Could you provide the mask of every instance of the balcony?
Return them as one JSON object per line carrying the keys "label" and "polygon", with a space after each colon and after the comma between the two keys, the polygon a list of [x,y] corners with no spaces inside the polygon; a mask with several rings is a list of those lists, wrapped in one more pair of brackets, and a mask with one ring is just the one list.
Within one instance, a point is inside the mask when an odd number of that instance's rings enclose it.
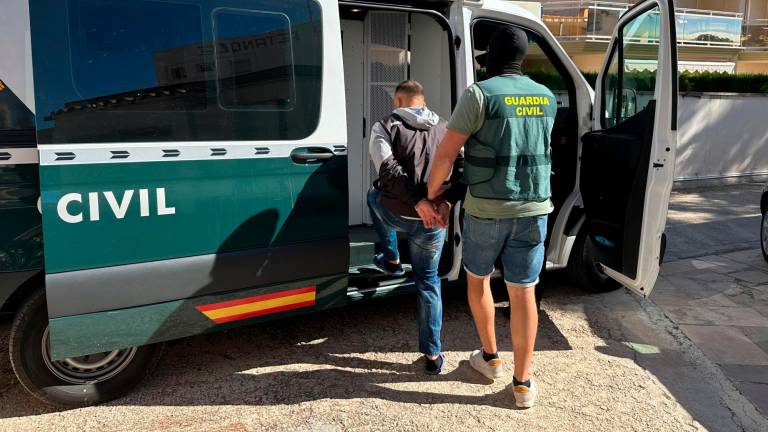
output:
{"label": "balcony", "polygon": [[[555,36],[562,40],[608,42],[619,18],[633,5],[621,2],[593,1],[556,1],[545,3],[542,19]],[[739,13],[677,8],[676,13],[678,44],[685,46],[742,47],[742,34],[743,14]],[[762,33],[755,30],[755,39],[765,46],[768,35],[768,20],[757,20],[766,22],[755,26],[763,26]]]}
{"label": "balcony", "polygon": [[755,19],[744,23],[744,35],[742,45],[746,50],[762,51],[768,51],[768,19]]}

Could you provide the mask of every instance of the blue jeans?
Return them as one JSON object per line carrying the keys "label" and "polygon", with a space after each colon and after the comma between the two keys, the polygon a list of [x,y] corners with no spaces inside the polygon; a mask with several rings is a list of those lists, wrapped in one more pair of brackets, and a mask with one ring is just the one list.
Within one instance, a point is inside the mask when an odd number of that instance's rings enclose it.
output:
{"label": "blue jeans", "polygon": [[447,229],[441,228],[426,229],[421,220],[404,218],[391,212],[384,207],[381,201],[381,192],[373,187],[368,191],[368,204],[374,228],[379,236],[385,260],[398,260],[397,231],[407,233],[415,285],[417,290],[418,300],[419,352],[426,355],[438,355],[441,351],[440,339],[442,324],[441,282],[438,273],[438,267]]}

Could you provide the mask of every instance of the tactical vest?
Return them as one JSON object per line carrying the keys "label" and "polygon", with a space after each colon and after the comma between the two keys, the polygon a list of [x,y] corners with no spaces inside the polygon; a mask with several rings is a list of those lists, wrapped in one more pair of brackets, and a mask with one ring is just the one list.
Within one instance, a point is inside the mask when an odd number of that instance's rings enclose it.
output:
{"label": "tactical vest", "polygon": [[517,201],[542,201],[550,197],[551,154],[550,139],[557,111],[557,102],[551,91],[525,76],[498,76],[477,84],[485,98],[485,114],[483,126],[470,137],[465,146],[465,158],[464,181],[475,198]]}

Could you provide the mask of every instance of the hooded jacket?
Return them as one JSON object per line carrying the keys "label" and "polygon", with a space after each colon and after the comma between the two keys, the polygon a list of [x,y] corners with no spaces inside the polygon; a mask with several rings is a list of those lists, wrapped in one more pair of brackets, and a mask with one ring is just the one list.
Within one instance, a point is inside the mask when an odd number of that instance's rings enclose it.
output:
{"label": "hooded jacket", "polygon": [[431,163],[439,144],[446,132],[446,122],[427,108],[399,108],[373,126],[369,148],[371,159],[380,177],[374,185],[382,192],[382,203],[391,212],[407,218],[419,218],[415,208],[419,201],[427,197],[426,185],[431,167]]}

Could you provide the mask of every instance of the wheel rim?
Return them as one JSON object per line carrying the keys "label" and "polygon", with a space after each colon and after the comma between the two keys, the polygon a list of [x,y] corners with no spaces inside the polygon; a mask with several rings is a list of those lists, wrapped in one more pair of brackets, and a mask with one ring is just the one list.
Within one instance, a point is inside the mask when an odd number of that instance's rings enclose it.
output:
{"label": "wheel rim", "polygon": [[598,257],[597,255],[598,251],[593,242],[595,241],[588,237],[585,240],[585,244],[583,249],[585,256],[585,260],[588,264],[593,270],[595,274],[600,280],[602,282],[608,279],[608,277],[603,270],[601,265],[598,261]]}
{"label": "wheel rim", "polygon": [[49,330],[46,326],[42,339],[42,355],[45,363],[50,372],[63,381],[73,384],[94,384],[108,380],[123,371],[131,362],[137,351],[136,347],[59,360],[52,360],[50,353],[50,347]]}
{"label": "wheel rim", "polygon": [[761,238],[762,246],[764,252],[768,253],[768,212],[763,214],[762,221]]}

